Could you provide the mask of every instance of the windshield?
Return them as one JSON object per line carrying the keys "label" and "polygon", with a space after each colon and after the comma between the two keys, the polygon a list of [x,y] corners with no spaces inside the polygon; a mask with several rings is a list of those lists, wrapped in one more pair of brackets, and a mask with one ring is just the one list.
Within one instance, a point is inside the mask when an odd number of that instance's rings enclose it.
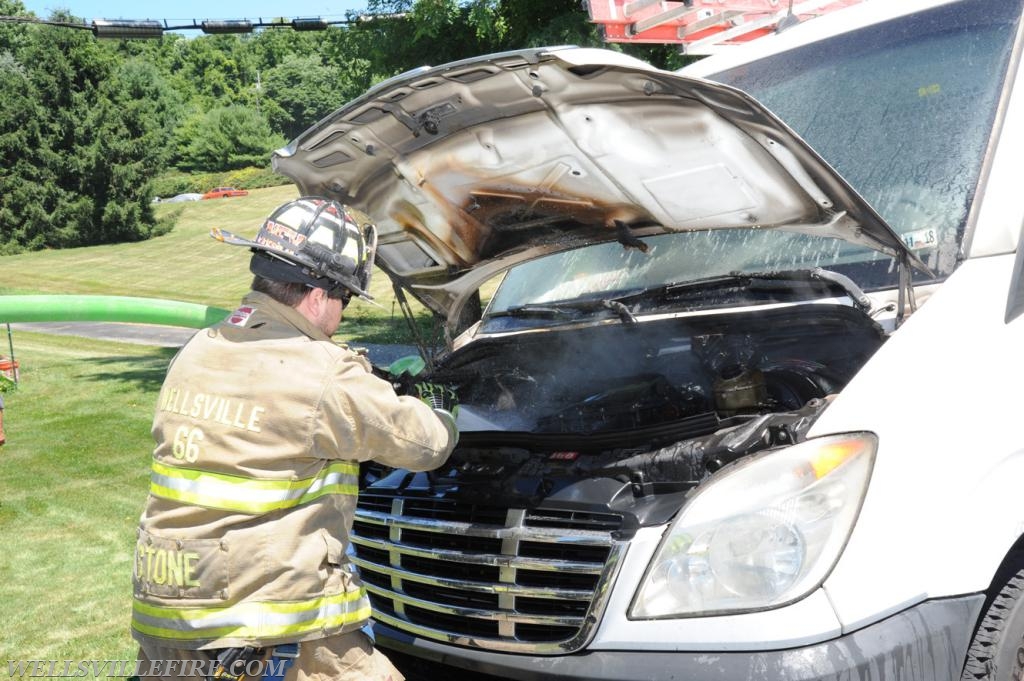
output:
{"label": "windshield", "polygon": [[[953,271],[991,132],[1021,10],[1021,0],[975,0],[955,3],[842,35],[710,76],[710,78],[745,90],[782,118],[862,194],[941,279]],[[862,286],[871,287],[877,282],[863,281]]]}
{"label": "windshield", "polygon": [[[641,240],[645,249],[625,246],[617,242],[605,243],[555,254],[519,265],[508,273],[493,297],[487,311],[489,317],[498,317],[515,307],[598,297],[610,298],[670,283],[699,280],[738,272],[747,273],[777,272],[826,266],[839,271],[840,252],[848,245],[839,239],[810,236],[774,230],[737,229],[687,232],[658,235]],[[491,320],[487,328],[493,332],[495,323],[505,326],[522,326],[520,322]]]}

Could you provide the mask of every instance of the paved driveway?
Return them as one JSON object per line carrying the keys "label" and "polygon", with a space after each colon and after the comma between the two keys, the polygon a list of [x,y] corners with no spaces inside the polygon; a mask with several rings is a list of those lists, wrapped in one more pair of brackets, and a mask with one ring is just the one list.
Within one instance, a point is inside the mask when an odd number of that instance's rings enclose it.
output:
{"label": "paved driveway", "polygon": [[[197,329],[153,325],[104,322],[28,322],[10,324],[14,332],[21,330],[62,335],[72,335],[112,341],[164,347],[180,347],[195,333]],[[411,345],[355,344],[359,347],[365,347],[370,360],[378,366],[385,366],[398,358],[412,354],[418,354],[416,347]]]}

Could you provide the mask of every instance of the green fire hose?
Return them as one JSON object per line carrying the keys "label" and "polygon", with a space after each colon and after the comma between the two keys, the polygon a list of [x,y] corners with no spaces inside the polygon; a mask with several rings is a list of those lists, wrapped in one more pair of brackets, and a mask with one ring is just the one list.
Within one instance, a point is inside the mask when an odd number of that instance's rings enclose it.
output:
{"label": "green fire hose", "polygon": [[199,304],[163,299],[93,295],[0,295],[0,323],[31,322],[80,321],[138,323],[195,328],[203,328],[220,321],[229,314],[229,310]]}

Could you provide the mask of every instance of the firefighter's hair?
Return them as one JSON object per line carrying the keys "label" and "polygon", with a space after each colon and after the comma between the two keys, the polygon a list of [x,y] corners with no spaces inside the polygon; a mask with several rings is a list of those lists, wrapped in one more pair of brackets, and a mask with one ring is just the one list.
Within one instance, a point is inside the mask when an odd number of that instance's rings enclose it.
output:
{"label": "firefighter's hair", "polygon": [[307,285],[300,283],[275,281],[256,274],[251,285],[251,289],[265,294],[277,301],[290,307],[296,307],[311,290]]}

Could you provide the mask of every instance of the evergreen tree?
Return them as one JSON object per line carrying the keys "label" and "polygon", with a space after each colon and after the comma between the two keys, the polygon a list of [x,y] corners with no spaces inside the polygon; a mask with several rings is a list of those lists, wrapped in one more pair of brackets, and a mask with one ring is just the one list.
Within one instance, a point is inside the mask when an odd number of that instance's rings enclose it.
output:
{"label": "evergreen tree", "polygon": [[155,67],[136,60],[124,62],[108,44],[101,44],[86,32],[47,26],[29,26],[19,55],[6,54],[0,67],[0,86],[5,102],[0,119],[0,145],[5,169],[0,206],[0,240],[6,253],[26,248],[63,247],[134,240],[150,236],[154,225],[148,179],[160,170],[166,157],[166,133],[174,124],[173,102]]}
{"label": "evergreen tree", "polygon": [[150,236],[155,222],[152,214],[150,178],[163,167],[169,151],[165,141],[174,123],[177,106],[168,86],[154,66],[137,59],[123,63],[99,89],[97,102],[91,109],[85,126],[88,164],[82,190],[93,199],[93,212],[89,232],[79,235],[82,240],[91,244],[138,240]]}
{"label": "evergreen tree", "polygon": [[37,249],[55,243],[49,228],[49,209],[56,204],[56,191],[55,178],[51,171],[55,161],[50,158],[44,145],[40,122],[44,116],[26,69],[8,52],[0,53],[0,99],[4,104],[0,109],[0,226],[0,254],[10,254],[26,249]]}
{"label": "evergreen tree", "polygon": [[[83,125],[97,99],[97,87],[110,75],[112,60],[88,33],[47,26],[31,26],[26,34],[27,41],[18,59],[26,70],[37,105],[35,111],[40,135],[37,172],[48,180],[40,189],[39,199],[47,216],[43,245],[50,247],[63,247],[87,244],[82,236],[90,233],[95,208],[94,199],[82,189],[90,163]],[[70,20],[65,15],[57,19]]]}

